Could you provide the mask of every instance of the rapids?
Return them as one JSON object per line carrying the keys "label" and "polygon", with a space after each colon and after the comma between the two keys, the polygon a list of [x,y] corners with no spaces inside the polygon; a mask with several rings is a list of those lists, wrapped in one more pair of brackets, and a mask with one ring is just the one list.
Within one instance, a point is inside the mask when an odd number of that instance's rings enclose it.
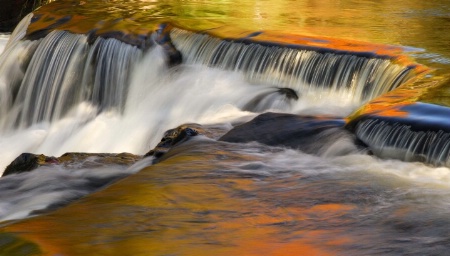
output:
{"label": "rapids", "polygon": [[5,47],[10,36],[11,35],[5,34],[0,34],[0,54],[2,53]]}
{"label": "rapids", "polygon": [[[350,4],[332,11],[308,1],[297,1],[299,14],[288,12],[290,1],[279,1],[278,9],[244,1],[242,7],[255,13],[250,17],[227,1],[215,4],[134,1],[82,2],[68,9],[72,2],[61,0],[48,5],[48,13],[58,18],[29,14],[11,35],[0,35],[0,173],[23,152],[59,157],[68,152],[94,153],[84,158],[45,164],[32,171],[7,175],[0,178],[0,254],[13,255],[397,255],[445,255],[450,248],[450,128],[448,118],[448,83],[443,82],[450,68],[450,46],[441,43],[448,35],[437,37],[435,30],[422,30],[421,22],[429,26],[429,16],[445,24],[450,7],[442,1],[413,1],[414,10],[403,11],[411,1],[402,1],[392,6],[364,1],[368,6],[357,10]],[[159,155],[143,156],[150,150],[167,142],[167,131],[182,124],[192,127],[201,126],[204,132],[183,138]],[[317,33],[317,37],[271,37],[256,29],[267,28],[286,32],[288,25],[297,33]],[[125,163],[109,162],[96,153],[134,153],[133,161]],[[378,43],[332,40],[329,35]],[[251,31],[222,28],[246,23]],[[124,33],[141,25],[143,33],[137,36]],[[172,17],[179,26],[171,27],[162,17]],[[148,24],[160,26],[150,34]],[[399,22],[410,18],[410,28]],[[431,37],[420,42],[420,32]],[[413,56],[420,64],[410,61]]]}

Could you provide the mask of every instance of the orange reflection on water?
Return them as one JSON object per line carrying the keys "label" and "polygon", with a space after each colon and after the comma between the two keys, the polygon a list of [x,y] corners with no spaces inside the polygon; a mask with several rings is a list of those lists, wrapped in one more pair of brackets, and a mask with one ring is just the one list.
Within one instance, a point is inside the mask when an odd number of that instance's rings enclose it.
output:
{"label": "orange reflection on water", "polygon": [[[205,5],[188,2],[183,4],[170,1],[166,3],[155,1],[150,3],[145,1],[132,1],[125,5],[119,1],[113,1],[104,3],[93,1],[82,5],[67,1],[56,1],[35,11],[38,19],[31,24],[28,29],[28,35],[43,30],[65,30],[81,34],[95,33],[95,35],[110,37],[115,35],[117,39],[140,45],[137,41],[147,37],[159,24],[169,22],[186,29],[234,40],[245,38],[254,32],[263,32],[248,38],[256,42],[269,42],[284,45],[292,45],[323,48],[347,52],[366,53],[389,57],[397,64],[406,65],[415,65],[415,72],[420,73],[425,71],[426,67],[418,65],[404,55],[404,47],[383,44],[369,43],[357,41],[353,38],[341,37],[329,33],[320,36],[312,35],[299,27],[293,27],[280,29],[278,20],[271,21],[272,14],[281,19],[291,20],[279,12],[286,10],[286,6],[294,4],[287,1],[262,5],[252,1],[246,1],[238,12],[234,12],[232,3],[226,2],[215,5],[205,0]],[[261,27],[259,23],[262,19],[257,15],[252,18],[247,15],[254,12],[261,14],[261,10],[270,16],[263,18],[265,26]],[[362,14],[355,11],[346,13],[341,19],[349,19]],[[297,1],[299,6],[306,4],[310,8],[320,8],[320,5]],[[320,10],[325,15],[336,15],[331,10]],[[239,19],[248,19],[252,23],[242,25]],[[225,10],[215,10],[218,6]],[[198,16],[193,16],[191,12],[195,13]],[[204,14],[209,18],[202,18]],[[365,37],[358,37],[360,41]],[[288,15],[297,15],[292,12]],[[308,23],[302,26],[309,27]]]}
{"label": "orange reflection on water", "polygon": [[[290,34],[285,31],[281,32],[273,31],[259,31],[261,32],[258,34],[247,38],[257,42],[267,42],[276,43],[282,45],[298,45],[319,48],[323,48],[346,52],[364,53],[368,53],[381,56],[387,56],[395,59],[396,63],[404,65],[409,65],[414,63],[406,56],[402,55],[404,50],[402,47],[397,46],[364,42],[346,39],[340,39],[328,37],[317,37],[301,35]],[[212,29],[206,31],[207,33],[221,38],[225,38],[235,40],[245,38],[256,31],[243,30],[224,26]]]}
{"label": "orange reflection on water", "polygon": [[408,105],[414,104],[417,102],[433,103],[433,98],[430,98],[430,95],[433,95],[432,92],[443,86],[443,81],[442,77],[436,77],[424,79],[420,76],[403,85],[371,101],[363,106],[357,111],[346,119],[347,122],[354,120],[363,115],[376,115],[386,117],[408,117],[408,112],[400,109]]}
{"label": "orange reflection on water", "polygon": [[[26,220],[4,227],[0,231],[14,234],[38,244],[46,255],[166,255],[170,254],[185,255],[334,255],[333,251],[340,246],[351,244],[353,239],[339,229],[326,228],[312,227],[308,223],[328,223],[332,226],[345,225],[340,219],[357,208],[353,205],[333,203],[317,204],[313,206],[302,206],[298,204],[286,206],[278,206],[273,199],[284,200],[295,197],[297,193],[304,193],[306,198],[312,192],[295,190],[281,191],[272,184],[258,185],[258,180],[239,173],[227,172],[227,167],[246,162],[250,159],[258,160],[257,156],[250,157],[224,149],[216,151],[209,149],[208,153],[191,151],[187,153],[180,153],[156,165],[147,168],[101,191],[50,214]],[[218,157],[225,159],[228,163],[212,161]]]}

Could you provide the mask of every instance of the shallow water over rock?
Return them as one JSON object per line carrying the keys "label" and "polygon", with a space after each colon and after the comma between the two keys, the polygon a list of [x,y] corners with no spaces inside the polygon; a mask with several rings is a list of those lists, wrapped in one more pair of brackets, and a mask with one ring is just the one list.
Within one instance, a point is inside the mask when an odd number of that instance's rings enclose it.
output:
{"label": "shallow water over rock", "polygon": [[329,255],[445,255],[449,249],[450,159],[447,115],[450,103],[447,75],[450,69],[449,33],[443,33],[449,25],[450,6],[444,1],[350,2],[320,1],[244,1],[239,5],[231,1],[212,2],[146,1],[70,1],[60,0],[38,10],[20,25],[0,59],[0,166],[5,167],[18,156],[37,156],[35,165],[0,178],[0,254],[13,255]]}

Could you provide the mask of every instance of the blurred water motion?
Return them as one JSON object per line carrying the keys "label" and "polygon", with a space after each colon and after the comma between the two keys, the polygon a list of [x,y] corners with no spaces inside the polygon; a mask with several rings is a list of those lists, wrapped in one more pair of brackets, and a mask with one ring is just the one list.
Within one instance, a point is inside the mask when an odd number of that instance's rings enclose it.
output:
{"label": "blurred water motion", "polygon": [[[55,211],[27,219],[3,221],[0,225],[0,254],[13,255],[362,255],[445,255],[450,247],[450,168],[429,166],[423,163],[380,159],[369,154],[347,130],[337,137],[329,136],[329,128],[319,120],[332,119],[333,130],[342,131],[346,116],[356,110],[363,101],[345,94],[317,92],[306,94],[298,89],[296,100],[276,110],[310,118],[313,130],[315,147],[306,151],[287,143],[272,142],[275,137],[294,144],[295,140],[277,133],[286,129],[249,130],[260,142],[247,142],[236,128],[237,139],[231,143],[208,138],[201,134],[174,146],[154,165],[149,157],[138,165],[141,171]],[[426,82],[409,83],[392,94],[386,94],[359,111],[389,118],[406,118],[415,107],[420,108],[416,101],[450,106],[448,83],[441,83],[450,70],[450,33],[446,33],[450,24],[450,4],[442,0],[418,1],[301,1],[192,1],[64,1],[60,0],[38,10],[28,32],[28,39],[41,38],[56,27],[70,32],[53,32],[40,42],[51,41],[55,37],[74,38],[80,41],[78,50],[93,46],[90,56],[95,56],[102,47],[124,49],[121,42],[101,39],[94,44],[89,36],[96,33],[108,37],[148,35],[159,24],[167,22],[196,31],[212,31],[225,38],[240,38],[250,35],[260,42],[275,40],[292,42],[302,37],[319,45],[330,43],[337,51],[368,44],[376,54],[392,48],[434,70],[425,76]],[[140,56],[141,47],[127,46],[133,54],[125,54],[137,67],[130,77],[130,87],[126,99],[96,105],[84,100],[65,115],[41,119],[37,117],[16,131],[17,122],[10,122],[0,138],[0,149],[3,166],[23,151],[55,155],[69,151],[126,152],[142,155],[157,144],[166,130],[186,122],[214,125],[223,133],[261,114],[242,110],[247,103],[265,93],[287,89],[278,84],[256,85],[239,72],[191,63],[169,68],[165,66],[162,48],[155,47]],[[59,182],[59,176],[32,175],[58,183],[54,192],[80,193],[64,184],[79,183],[72,167],[56,170],[73,174],[62,176],[65,182]],[[388,156],[405,153],[394,147],[398,142],[379,146]],[[137,169],[111,168],[112,172],[135,173]],[[30,49],[39,42],[26,42],[16,48]],[[431,115],[437,107],[428,107],[422,116]],[[28,190],[25,194],[38,198],[37,190]],[[437,120],[442,127],[447,127],[444,115]],[[42,210],[48,201],[34,200]],[[18,54],[10,57],[9,61],[27,57]],[[380,137],[384,134],[372,134],[368,128],[368,137]],[[15,206],[6,199],[0,205]],[[399,58],[395,64],[411,63]],[[280,37],[267,36],[266,30]],[[95,99],[103,103],[103,94]],[[107,34],[114,30],[124,34]],[[36,184],[31,178],[24,183]],[[104,67],[112,64],[106,58]],[[97,179],[95,171],[89,178]],[[409,141],[418,136],[403,138]],[[63,79],[67,83],[76,81]]]}

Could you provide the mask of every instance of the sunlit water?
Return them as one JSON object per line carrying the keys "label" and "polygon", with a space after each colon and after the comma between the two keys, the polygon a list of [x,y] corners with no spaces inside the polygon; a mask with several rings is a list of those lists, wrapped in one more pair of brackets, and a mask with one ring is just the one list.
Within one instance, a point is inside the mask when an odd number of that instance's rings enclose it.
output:
{"label": "sunlit water", "polygon": [[6,45],[9,38],[9,35],[7,34],[0,34],[0,54],[2,53]]}
{"label": "sunlit water", "polygon": [[[51,215],[23,224],[22,230],[28,231],[31,238],[40,236],[43,229],[49,231],[44,240],[58,238],[55,251],[70,255],[75,252],[88,253],[93,242],[99,254],[144,253],[150,246],[156,254],[209,255],[208,250],[217,250],[217,255],[231,255],[237,252],[263,255],[265,246],[293,248],[286,254],[293,255],[300,251],[322,253],[319,249],[344,255],[378,254],[383,255],[443,255],[449,250],[450,224],[450,169],[394,160],[384,160],[371,156],[357,148],[348,137],[343,137],[310,155],[298,150],[265,146],[257,143],[233,144],[218,142],[200,136],[173,151],[174,161],[156,165],[137,174],[143,167],[151,165],[148,158],[130,167],[112,165],[99,168],[81,168],[69,166],[42,167],[34,172],[8,176],[0,179],[0,221],[26,218],[54,204],[65,205],[98,189],[90,184],[93,180],[104,178],[106,183],[130,175],[128,179]],[[76,103],[63,117],[56,120],[36,122],[19,130],[4,129],[0,136],[0,166],[1,170],[22,152],[59,156],[66,152],[127,152],[142,155],[157,144],[166,130],[188,122],[218,125],[228,131],[236,123],[250,120],[259,114],[242,110],[243,106],[259,94],[271,89],[270,85],[250,83],[242,73],[192,63],[170,68],[166,67],[161,49],[156,46],[140,59],[131,75],[130,86],[122,112],[112,109],[99,113],[99,107],[89,102]],[[366,12],[359,14],[353,5],[347,6],[345,13],[321,8],[322,4],[301,2],[305,15],[289,13],[287,20],[277,21],[288,8],[281,5],[276,8],[255,7],[253,26],[264,27],[273,20],[272,28],[281,30],[285,26],[299,26],[298,30],[325,36],[336,29],[334,36],[410,46],[416,57],[428,64],[435,63],[441,73],[448,72],[449,46],[444,44],[447,35],[438,36],[427,19],[448,20],[449,8],[445,3],[435,4],[415,1],[411,10],[406,8],[402,1],[393,9],[403,12],[375,12],[380,5],[370,1],[361,2]],[[301,115],[327,115],[345,117],[363,104],[345,92],[313,90],[299,95],[299,100],[290,104],[277,100],[264,111],[286,112]],[[416,23],[391,25],[393,16],[397,20],[408,19],[424,22],[421,30]],[[225,16],[219,12],[211,16],[210,22],[216,24]],[[6,36],[0,36],[0,53],[6,44]],[[205,15],[209,12],[195,12],[191,15]],[[107,231],[97,234],[99,225]],[[275,254],[278,249],[268,250],[267,254]],[[220,251],[225,248],[238,248],[233,251]],[[234,25],[243,22],[232,18]],[[151,202],[152,195],[160,201]],[[75,230],[70,237],[64,233]],[[111,253],[110,246],[119,248]],[[99,213],[89,211],[94,206]],[[169,244],[166,249],[160,244]]]}

